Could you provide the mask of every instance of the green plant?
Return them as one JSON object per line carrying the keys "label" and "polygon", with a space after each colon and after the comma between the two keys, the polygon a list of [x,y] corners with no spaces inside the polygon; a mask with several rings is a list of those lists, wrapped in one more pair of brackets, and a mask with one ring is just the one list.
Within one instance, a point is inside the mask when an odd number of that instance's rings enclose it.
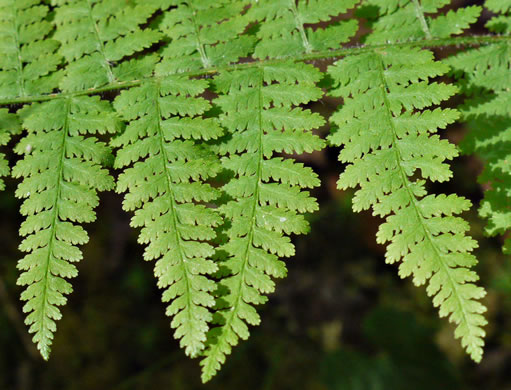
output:
{"label": "green plant", "polygon": [[[250,336],[248,326],[261,322],[254,306],[264,303],[275,287],[273,279],[286,276],[285,258],[295,254],[290,235],[308,233],[306,214],[319,208],[309,191],[321,183],[312,169],[294,160],[293,155],[322,150],[327,143],[314,133],[326,120],[303,106],[328,94],[343,100],[333,117],[329,144],[341,146],[340,159],[346,165],[339,181],[339,189],[355,188],[353,210],[370,209],[383,219],[376,240],[385,245],[387,263],[400,262],[399,275],[412,277],[416,285],[425,284],[441,316],[456,324],[456,335],[475,362],[482,360],[485,308],[479,301],[485,295],[472,268],[477,262],[472,252],[478,244],[466,234],[470,226],[458,215],[471,207],[470,201],[452,194],[428,195],[428,182],[445,182],[453,176],[447,162],[458,155],[458,148],[435,133],[460,119],[469,122],[472,129],[461,148],[467,153],[477,153],[487,162],[481,181],[493,183],[481,206],[481,216],[489,219],[488,234],[504,234],[511,225],[509,210],[510,169],[508,165],[511,1],[486,1],[486,7],[497,14],[486,25],[494,35],[460,36],[479,16],[483,7],[473,5],[444,13],[449,0],[367,0],[363,1],[293,0],[128,0],[0,0],[0,105],[0,145],[8,145],[10,136],[25,132],[13,150],[22,157],[13,166],[11,176],[21,179],[15,196],[24,199],[21,250],[28,253],[18,264],[27,325],[43,357],[47,360],[60,310],[72,288],[67,279],[75,276],[82,255],[78,246],[89,240],[80,223],[94,221],[99,191],[126,192],[122,208],[133,213],[131,226],[140,228],[139,243],[146,245],[144,259],[156,261],[155,270],[175,335],[189,357],[202,356],[203,381],[209,380],[220,369],[232,347]],[[439,61],[428,47],[464,47],[459,53]],[[459,109],[439,106],[458,92],[469,98]],[[353,44],[362,21],[372,29]],[[0,154],[0,176],[10,172],[4,156]],[[314,64],[336,60],[324,73]],[[456,82],[438,78],[449,73]],[[511,251],[508,240],[503,250]]]}

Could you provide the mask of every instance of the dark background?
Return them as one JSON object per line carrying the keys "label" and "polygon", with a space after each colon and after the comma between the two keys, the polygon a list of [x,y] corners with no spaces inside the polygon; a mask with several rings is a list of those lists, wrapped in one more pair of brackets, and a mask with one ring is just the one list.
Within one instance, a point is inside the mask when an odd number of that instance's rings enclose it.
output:
{"label": "dark background", "polygon": [[[152,270],[153,264],[142,261],[143,248],[136,243],[137,232],[129,227],[129,215],[121,210],[121,196],[113,193],[102,194],[97,222],[87,225],[91,240],[84,248],[84,259],[79,265],[79,276],[72,281],[74,290],[59,322],[50,362],[44,362],[35,350],[26,331],[18,298],[21,290],[16,284],[16,262],[22,255],[17,248],[20,242],[17,231],[22,219],[18,212],[20,201],[14,198],[15,182],[7,179],[7,188],[0,197],[0,389],[67,389],[71,390],[100,389],[117,390],[152,389],[342,390],[511,389],[511,323],[511,262],[500,253],[501,240],[484,238],[484,222],[477,215],[475,207],[464,215],[471,223],[471,233],[481,244],[476,254],[480,260],[477,270],[488,293],[484,301],[488,308],[487,345],[482,363],[478,365],[470,361],[453,335],[453,327],[438,316],[423,288],[415,288],[409,280],[398,279],[397,267],[384,264],[384,247],[375,244],[375,234],[380,221],[367,212],[355,215],[351,210],[351,192],[336,191],[335,183],[342,167],[337,161],[338,150],[331,149],[299,158],[315,169],[322,179],[322,187],[315,191],[322,210],[309,217],[313,231],[307,236],[294,238],[298,254],[288,261],[289,273],[286,279],[278,282],[276,291],[261,310],[262,325],[251,329],[251,338],[236,347],[221,372],[208,385],[201,385],[198,361],[187,358],[173,338]],[[453,161],[454,179],[449,183],[430,187],[433,192],[454,192],[469,198],[477,205],[482,196],[483,186],[475,182],[483,164],[474,156],[465,156]],[[337,101],[327,99],[310,107],[328,117],[335,108]],[[454,125],[442,134],[458,144],[467,129]],[[471,32],[481,32],[482,21]],[[325,136],[329,130],[325,127],[319,131]],[[437,54],[441,57],[447,52],[439,49]],[[449,102],[455,106],[462,98]]]}

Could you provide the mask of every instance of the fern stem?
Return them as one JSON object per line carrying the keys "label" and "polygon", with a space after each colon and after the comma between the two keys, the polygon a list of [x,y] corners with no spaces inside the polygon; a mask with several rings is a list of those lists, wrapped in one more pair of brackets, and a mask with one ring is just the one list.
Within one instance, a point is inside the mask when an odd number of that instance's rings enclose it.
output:
{"label": "fern stem", "polygon": [[99,30],[97,25],[93,18],[92,13],[92,6],[90,0],[87,0],[88,11],[88,15],[90,22],[94,29],[94,34],[99,45],[99,51],[103,57],[104,63],[104,68],[106,69],[109,82],[113,83],[116,79],[112,71],[111,65],[107,58],[105,54],[105,49],[102,41],[99,34]]}
{"label": "fern stem", "polygon": [[15,46],[16,46],[17,56],[16,71],[18,75],[17,80],[18,89],[21,96],[26,96],[24,85],[23,70],[23,63],[21,55],[20,45],[19,38],[19,25],[15,22],[18,18],[18,11],[19,11],[17,7],[12,7],[14,8],[15,16],[12,22],[13,26],[14,36],[13,35]]}
{"label": "fern stem", "polygon": [[309,54],[311,53],[313,48],[310,44],[305,31],[304,26],[297,9],[295,0],[290,0],[291,8],[294,18],[296,27],[298,28],[302,41],[306,53]]}
{"label": "fern stem", "polygon": [[[174,192],[172,188],[172,181],[167,166],[169,159],[165,150],[164,141],[164,136],[162,132],[162,118],[159,100],[160,98],[160,86],[158,82],[156,82],[155,95],[155,102],[158,121],[158,133],[160,154],[163,160],[163,167],[165,176],[167,191],[170,200],[169,210],[171,222],[171,228],[174,234],[178,251],[178,256],[179,260],[182,265],[184,270],[186,297],[187,306],[185,308],[189,322],[192,323],[193,319],[191,315],[191,308],[194,304],[190,298],[192,294],[190,287],[190,272],[186,263],[186,257],[181,246],[182,238],[179,232]],[[192,351],[189,355],[194,358],[199,351]]]}
{"label": "fern stem", "polygon": [[[258,143],[258,158],[256,174],[256,184],[252,198],[254,199],[250,220],[250,227],[247,236],[247,245],[242,258],[242,262],[239,273],[236,276],[239,280],[236,292],[230,292],[230,294],[235,295],[236,299],[230,308],[229,315],[224,324],[220,326],[225,329],[231,329],[234,318],[238,315],[240,303],[242,299],[242,288],[245,281],[245,271],[247,266],[251,246],[253,246],[253,237],[256,224],[256,211],[259,204],[259,198],[262,173],[262,163],[264,158],[263,151],[263,125],[262,121],[263,99],[262,93],[263,79],[263,70],[262,67],[259,71],[258,94],[258,128],[259,132]],[[207,367],[210,363],[213,367],[216,363],[216,357],[218,353],[218,349],[223,347],[222,342],[217,342],[210,353],[206,355],[204,367]],[[204,369],[202,377],[204,383],[212,377],[204,372],[217,371],[210,367],[209,369]],[[223,336],[221,334],[219,338]]]}
{"label": "fern stem", "polygon": [[[193,71],[179,73],[179,75],[190,77],[209,77],[220,72],[236,70],[285,63],[291,60],[297,62],[323,60],[335,60],[347,56],[373,52],[379,49],[396,48],[407,48],[418,47],[425,48],[446,47],[453,46],[457,47],[466,46],[481,46],[504,42],[511,42],[511,36],[507,35],[479,35],[437,39],[425,39],[406,42],[378,44],[374,45],[364,45],[348,47],[335,50],[328,50],[295,56],[291,58],[287,57],[276,59],[271,59],[240,63],[227,66],[215,67]],[[56,93],[40,95],[24,96],[0,99],[0,106],[21,104],[87,95],[92,95],[112,91],[120,90],[138,86],[148,81],[162,79],[170,75],[160,76],[153,75],[146,78],[127,81],[115,81],[110,84],[101,87],[88,89],[69,93]]]}
{"label": "fern stem", "polygon": [[191,1],[187,2],[187,4],[192,11],[191,20],[192,20],[195,34],[196,47],[199,52],[204,69],[207,69],[211,67],[211,63],[204,49],[204,45],[201,41],[200,36],[200,29],[196,19],[196,11]]}
{"label": "fern stem", "polygon": [[419,19],[422,29],[425,34],[426,38],[428,40],[432,39],[432,35],[430,31],[429,27],[424,15],[423,9],[419,1],[420,0],[412,0],[415,8],[417,18]]}
{"label": "fern stem", "polygon": [[[53,207],[53,214],[49,241],[48,246],[48,254],[45,262],[44,287],[42,297],[42,301],[45,309],[41,310],[41,318],[39,322],[41,327],[36,334],[39,333],[44,334],[43,328],[45,324],[47,296],[48,286],[48,279],[50,271],[50,262],[54,249],[54,244],[56,236],[56,231],[57,221],[59,217],[59,208],[58,206],[61,195],[61,184],[63,180],[63,162],[65,158],[66,148],[66,141],[68,134],[68,123],[70,111],[70,101],[69,97],[66,101],[66,117],[62,131],[63,135],[62,138],[60,156],[58,162],[58,173],[55,190],[55,199]],[[40,350],[41,354],[45,360],[48,360],[50,351],[48,349],[48,343],[42,342],[41,343],[43,350]],[[38,344],[38,349],[42,348]]]}

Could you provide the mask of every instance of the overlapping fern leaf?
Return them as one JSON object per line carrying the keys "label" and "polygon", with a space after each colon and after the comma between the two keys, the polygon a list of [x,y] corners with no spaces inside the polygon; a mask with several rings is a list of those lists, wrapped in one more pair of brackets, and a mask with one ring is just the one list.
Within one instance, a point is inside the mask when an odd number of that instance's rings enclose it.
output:
{"label": "overlapping fern leaf", "polygon": [[378,43],[401,42],[413,40],[439,38],[445,38],[462,33],[467,28],[476,21],[483,9],[479,6],[469,6],[446,12],[436,16],[431,16],[444,7],[450,4],[452,0],[364,0],[361,14],[372,21],[371,25],[372,31],[366,39],[367,43],[374,44]]}
{"label": "overlapping fern leaf", "polygon": [[55,88],[60,74],[56,70],[62,58],[55,53],[59,43],[48,37],[53,28],[47,19],[49,8],[39,0],[0,0],[0,53],[0,98],[6,98],[21,97],[50,92]]}
{"label": "overlapping fern leaf", "polygon": [[222,110],[221,122],[230,135],[218,146],[218,152],[223,155],[222,166],[235,176],[222,189],[230,199],[218,209],[228,222],[226,233],[228,240],[219,249],[226,254],[221,264],[220,296],[217,303],[214,321],[217,326],[209,332],[205,357],[201,363],[203,369],[202,380],[207,381],[217,372],[234,345],[249,336],[248,325],[257,325],[261,321],[254,307],[267,301],[265,294],[274,291],[274,283],[270,277],[284,277],[287,271],[284,263],[278,258],[294,256],[294,247],[287,235],[307,233],[308,225],[302,214],[315,211],[318,207],[316,202],[304,188],[312,188],[319,185],[319,180],[312,170],[289,158],[277,157],[276,152],[289,154],[309,152],[322,149],[325,143],[310,131],[324,124],[319,115],[295,106],[317,100],[322,96],[322,92],[315,84],[321,76],[320,72],[310,65],[288,63],[279,65],[255,67],[250,69],[221,73],[214,81],[220,97],[214,101]]}
{"label": "overlapping fern leaf", "polygon": [[65,75],[59,86],[64,91],[75,91],[93,88],[121,81],[137,79],[151,73],[155,61],[153,56],[142,57],[128,61],[122,61],[127,58],[148,48],[163,37],[161,33],[149,28],[141,28],[155,12],[159,9],[168,7],[165,0],[143,2],[133,5],[127,5],[126,0],[52,0],[56,8],[54,22],[57,28],[54,36],[61,44],[59,51],[65,58],[69,64],[66,68]]}
{"label": "overlapping fern leaf", "polygon": [[215,283],[206,277],[217,270],[217,265],[209,259],[215,253],[209,241],[215,238],[214,227],[220,223],[220,217],[201,203],[213,201],[219,193],[204,181],[219,171],[218,158],[203,145],[204,141],[219,137],[223,131],[214,119],[204,119],[200,116],[211,107],[205,99],[197,97],[208,87],[206,81],[173,76],[161,81],[149,82],[121,93],[115,101],[115,107],[129,123],[124,133],[113,142],[114,146],[121,147],[116,158],[116,167],[125,169],[118,179],[117,191],[122,192],[128,191],[123,204],[124,210],[135,211],[131,226],[142,227],[138,242],[147,245],[144,255],[145,260],[157,260],[154,273],[158,278],[158,286],[164,289],[163,301],[170,302],[166,314],[173,317],[171,325],[175,329],[175,335],[189,356],[196,356],[203,348],[211,316],[209,309],[215,304],[212,292],[215,288]]}
{"label": "overlapping fern leaf", "polygon": [[110,152],[107,146],[95,138],[85,135],[97,133],[112,133],[118,131],[118,123],[109,103],[94,97],[79,97],[58,99],[39,104],[35,103],[18,111],[23,120],[23,127],[29,132],[16,147],[16,152],[24,156],[15,166],[12,173],[14,177],[23,179],[16,190],[16,196],[25,199],[21,207],[21,212],[26,218],[20,229],[20,234],[25,237],[20,246],[20,250],[28,254],[18,262],[18,268],[22,271],[17,283],[26,287],[21,296],[22,300],[27,301],[23,308],[27,316],[25,321],[43,358],[48,359],[57,320],[61,318],[60,306],[66,303],[66,295],[72,291],[71,284],[64,279],[76,276],[78,270],[73,263],[81,260],[82,254],[78,246],[88,241],[87,233],[79,224],[96,220],[94,210],[98,202],[97,192],[112,189],[114,182],[102,164],[108,161]]}
{"label": "overlapping fern leaf", "polygon": [[322,22],[326,22],[340,14],[344,13],[358,2],[357,0],[332,1],[326,0],[310,0],[297,2],[293,0],[260,0],[253,3],[248,13],[249,18],[261,22],[257,35],[260,40],[255,51],[255,57],[260,58],[276,58],[287,57],[304,53],[310,54],[315,51],[337,48],[343,43],[347,42],[357,32],[358,24],[355,19],[330,24],[325,28],[319,28],[305,27]]}
{"label": "overlapping fern leaf", "polygon": [[170,2],[176,7],[166,12],[158,28],[165,34],[169,41],[162,53],[163,60],[156,68],[157,74],[162,75],[221,66],[237,62],[239,58],[246,56],[254,45],[253,37],[242,34],[250,21],[244,11],[248,1],[242,0],[174,0]]}
{"label": "overlapping fern leaf", "polygon": [[[7,145],[12,135],[17,133],[21,130],[19,121],[16,115],[9,113],[7,109],[0,109],[0,146]],[[3,177],[5,177],[9,174],[10,170],[6,159],[4,154],[0,152],[0,191],[5,190],[5,185],[3,181]]]}
{"label": "overlapping fern leaf", "polygon": [[337,84],[331,94],[344,97],[344,103],[331,119],[338,129],[330,138],[331,143],[344,146],[339,159],[348,165],[337,183],[341,189],[358,188],[353,200],[353,210],[358,211],[372,208],[373,214],[385,218],[377,234],[377,241],[382,244],[387,243],[386,258],[387,263],[401,262],[399,272],[401,277],[412,276],[415,285],[427,284],[427,291],[442,317],[448,316],[456,325],[455,334],[474,361],[481,361],[485,320],[482,314],[486,309],[479,301],[485,294],[484,290],[473,283],[479,278],[471,269],[477,262],[471,252],[478,244],[466,234],[470,226],[457,215],[471,206],[469,201],[455,195],[429,195],[425,186],[427,180],[441,182],[448,180],[452,174],[446,162],[458,155],[455,146],[434,134],[438,128],[444,128],[458,118],[458,112],[451,109],[429,108],[446,100],[456,92],[456,87],[427,80],[447,72],[447,65],[434,61],[432,52],[416,49],[389,48],[342,59],[328,71]]}
{"label": "overlapping fern leaf", "polygon": [[[504,234],[511,230],[511,167],[509,163],[511,156],[511,47],[507,40],[482,47],[466,51],[445,60],[450,66],[462,90],[467,96],[467,100],[462,110],[463,117],[469,124],[469,131],[461,146],[464,153],[469,154],[476,153],[485,161],[485,169],[478,179],[481,183],[488,184],[480,209],[480,215],[489,220],[485,232],[490,236]],[[494,16],[487,23],[487,27],[493,31],[509,34],[511,23],[511,3],[507,1],[487,1],[486,6],[493,12],[503,11],[507,14]],[[507,237],[503,248],[505,253],[511,253],[511,239]]]}

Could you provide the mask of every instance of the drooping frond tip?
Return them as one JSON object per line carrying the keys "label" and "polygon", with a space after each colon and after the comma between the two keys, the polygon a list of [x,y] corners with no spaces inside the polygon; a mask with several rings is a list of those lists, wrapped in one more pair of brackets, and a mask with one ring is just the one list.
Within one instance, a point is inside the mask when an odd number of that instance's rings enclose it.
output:
{"label": "drooping frond tip", "polygon": [[380,244],[388,243],[385,260],[389,263],[401,262],[399,272],[401,277],[412,276],[416,285],[428,284],[427,291],[442,317],[447,316],[456,326],[455,336],[460,338],[463,346],[474,360],[480,362],[482,355],[485,319],[482,315],[487,309],[478,301],[486,295],[484,290],[473,283],[479,278],[471,269],[477,262],[471,252],[478,244],[465,234],[469,228],[469,224],[456,215],[470,208],[470,201],[455,195],[427,195],[426,180],[442,182],[450,179],[452,174],[446,162],[459,154],[453,145],[434,134],[438,128],[444,128],[459,117],[458,112],[452,109],[428,108],[447,99],[457,91],[456,87],[427,80],[447,72],[448,66],[434,61],[432,52],[415,49],[385,49],[347,58],[330,68],[329,73],[336,82],[332,95],[344,97],[344,103],[331,119],[338,129],[329,139],[333,144],[344,146],[339,159],[349,165],[339,178],[339,189],[358,188],[352,202],[355,211],[372,208],[373,214],[386,218],[376,236]]}
{"label": "drooping frond tip", "polygon": [[295,106],[319,99],[323,93],[315,86],[321,75],[319,71],[310,65],[288,63],[220,74],[214,81],[220,96],[215,102],[223,111],[222,122],[231,136],[218,145],[218,152],[223,156],[221,165],[235,176],[222,189],[230,199],[220,207],[220,212],[228,222],[227,241],[220,248],[226,257],[221,263],[224,277],[219,281],[217,308],[213,321],[217,325],[208,333],[208,342],[202,363],[202,378],[204,382],[210,380],[220,368],[234,345],[250,336],[248,325],[258,325],[261,319],[253,306],[265,303],[267,299],[266,294],[274,291],[274,283],[270,277],[284,277],[287,272],[285,265],[279,258],[294,256],[294,247],[288,236],[292,233],[301,234],[308,232],[308,225],[302,213],[317,211],[317,203],[304,188],[312,188],[319,185],[319,180],[312,170],[290,159],[275,156],[276,153],[302,153],[322,149],[325,143],[310,131],[322,125],[324,121],[319,115]]}
{"label": "drooping frond tip", "polygon": [[138,242],[147,245],[144,255],[145,260],[157,260],[154,273],[158,278],[158,286],[164,289],[163,301],[168,302],[167,315],[173,317],[171,326],[176,329],[175,335],[188,356],[196,356],[203,350],[211,314],[209,310],[214,304],[212,293],[216,284],[206,277],[217,270],[217,265],[210,260],[214,250],[208,241],[216,238],[214,229],[220,222],[220,217],[210,209],[199,203],[213,201],[219,193],[204,181],[216,174],[219,169],[218,159],[199,142],[217,138],[223,133],[214,118],[206,119],[200,117],[210,106],[206,99],[195,97],[204,91],[208,82],[177,77],[169,77],[162,81],[150,83],[122,92],[115,102],[115,107],[129,123],[124,133],[113,141],[113,146],[120,147],[116,160],[116,167],[125,169],[118,179],[117,191],[122,192],[128,191],[123,204],[125,210],[135,212],[131,225],[142,228]]}
{"label": "drooping frond tip", "polygon": [[44,359],[48,359],[57,321],[62,317],[59,307],[67,302],[66,295],[72,291],[72,285],[64,279],[77,276],[77,269],[73,263],[81,260],[82,254],[77,245],[85,244],[89,237],[79,223],[92,222],[96,218],[93,210],[98,204],[97,192],[112,189],[114,180],[102,166],[108,159],[110,149],[93,137],[84,137],[84,134],[114,132],[118,131],[118,123],[110,108],[110,104],[95,97],[77,97],[50,101],[25,107],[19,113],[23,120],[23,127],[29,132],[16,147],[16,152],[24,156],[13,169],[13,177],[24,179],[16,190],[16,197],[24,199],[20,212],[27,218],[20,227],[20,234],[25,237],[20,246],[20,250],[28,254],[18,262],[18,267],[22,272],[18,279],[18,284],[26,287],[21,296],[26,303],[22,309],[27,315],[25,323],[30,326],[29,332],[34,334],[33,339]]}

